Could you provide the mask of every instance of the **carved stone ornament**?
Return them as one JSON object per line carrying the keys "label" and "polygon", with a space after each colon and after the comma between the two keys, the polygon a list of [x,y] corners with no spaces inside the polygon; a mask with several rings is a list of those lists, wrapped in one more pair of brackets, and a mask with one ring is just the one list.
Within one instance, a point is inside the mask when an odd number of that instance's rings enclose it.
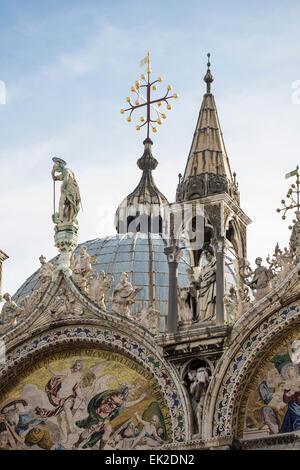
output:
{"label": "carved stone ornament", "polygon": [[112,304],[111,311],[132,319],[130,310],[130,306],[135,303],[135,298],[138,293],[142,288],[134,288],[129,280],[128,274],[123,272],[121,275],[120,283],[116,286],[112,294],[111,300]]}
{"label": "carved stone ornament", "polygon": [[85,293],[87,289],[87,279],[89,275],[93,270],[92,265],[93,259],[87,252],[86,246],[82,246],[79,254],[76,258],[73,253],[71,260],[71,264],[72,278],[76,285]]}
{"label": "carved stone ornament", "polygon": [[7,331],[12,328],[14,328],[17,324],[17,318],[24,315],[24,310],[17,305],[14,301],[12,301],[10,293],[6,293],[2,296],[5,302],[2,308],[0,320],[0,329],[1,335]]}
{"label": "carved stone ornament", "polygon": [[151,303],[149,306],[142,309],[141,312],[137,313],[134,318],[136,322],[137,322],[147,329],[149,332],[155,335],[159,332],[158,321],[159,321],[160,313],[158,310],[157,311]]}
{"label": "carved stone ornament", "polygon": [[105,275],[104,271],[101,271],[100,274],[91,273],[89,280],[89,283],[87,287],[87,294],[89,298],[95,302],[98,306],[104,310],[107,309],[106,305],[107,297],[108,293],[111,288],[115,278],[111,275]]}
{"label": "carved stone ornament", "polygon": [[202,418],[204,402],[207,389],[209,384],[210,379],[209,370],[205,367],[199,367],[196,369],[191,370],[187,373],[188,389],[191,402],[194,421],[194,426],[196,433],[201,433],[202,423]]}

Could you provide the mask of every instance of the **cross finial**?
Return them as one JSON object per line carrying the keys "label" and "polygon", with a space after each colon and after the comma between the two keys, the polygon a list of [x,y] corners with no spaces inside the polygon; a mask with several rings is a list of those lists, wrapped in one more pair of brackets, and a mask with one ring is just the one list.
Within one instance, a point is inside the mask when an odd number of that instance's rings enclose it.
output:
{"label": "cross finial", "polygon": [[[147,138],[149,139],[150,127],[155,134],[157,131],[156,123],[161,125],[164,119],[166,119],[166,113],[161,111],[159,108],[165,103],[167,110],[172,110],[169,101],[174,98],[176,99],[180,96],[176,93],[171,93],[172,85],[168,85],[165,93],[159,98],[152,98],[152,92],[157,90],[157,84],[163,81],[161,77],[159,77],[153,81],[151,79],[150,52],[148,51],[146,57],[140,61],[140,66],[147,65],[147,77],[142,73],[140,77],[143,82],[136,80],[134,86],[131,87],[131,92],[136,93],[136,99],[133,104],[130,97],[125,98],[129,106],[127,109],[121,109],[121,114],[130,113],[127,117],[128,122],[132,122],[132,114],[136,111],[145,111],[146,115],[144,116],[140,116],[140,123],[136,126],[136,130],[140,130],[143,126],[147,126]],[[144,97],[142,93],[143,89],[146,92]]]}
{"label": "cross finial", "polygon": [[207,66],[208,68],[206,74],[204,78],[205,83],[207,84],[207,88],[206,93],[209,94],[211,93],[211,83],[212,83],[214,79],[211,73],[210,68],[211,63],[210,62],[210,53],[207,54],[208,59]]}

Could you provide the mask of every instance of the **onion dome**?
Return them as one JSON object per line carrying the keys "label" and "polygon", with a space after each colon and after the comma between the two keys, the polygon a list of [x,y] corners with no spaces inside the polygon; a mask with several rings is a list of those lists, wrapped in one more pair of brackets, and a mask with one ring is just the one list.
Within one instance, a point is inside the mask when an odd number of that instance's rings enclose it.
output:
{"label": "onion dome", "polygon": [[126,197],[119,206],[116,212],[115,221],[115,226],[118,233],[136,232],[147,233],[162,233],[162,223],[164,216],[164,207],[169,204],[165,196],[160,192],[155,183],[151,172],[157,167],[158,161],[152,156],[152,147],[153,143],[150,138],[146,138],[143,143],[144,145],[144,152],[141,158],[137,162],[138,167],[143,171],[142,176],[138,185],[133,192]]}

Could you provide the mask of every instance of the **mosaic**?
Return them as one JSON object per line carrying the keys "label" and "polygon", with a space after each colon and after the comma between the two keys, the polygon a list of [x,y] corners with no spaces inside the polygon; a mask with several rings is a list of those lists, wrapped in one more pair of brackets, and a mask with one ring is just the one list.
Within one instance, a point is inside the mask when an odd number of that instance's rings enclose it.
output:
{"label": "mosaic", "polygon": [[36,362],[20,374],[17,380],[1,395],[0,406],[0,449],[44,449],[48,450],[81,449],[151,449],[162,445],[170,441],[172,434],[170,417],[166,401],[158,382],[149,371],[135,361],[121,354],[100,349],[86,349],[69,350],[53,353]]}

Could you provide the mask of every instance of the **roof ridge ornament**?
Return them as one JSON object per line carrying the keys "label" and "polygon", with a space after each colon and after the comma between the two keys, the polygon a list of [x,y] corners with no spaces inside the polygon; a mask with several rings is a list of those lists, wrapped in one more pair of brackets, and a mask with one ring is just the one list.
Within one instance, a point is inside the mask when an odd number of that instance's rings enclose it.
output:
{"label": "roof ridge ornament", "polygon": [[211,93],[211,84],[214,80],[214,79],[211,73],[210,68],[211,64],[210,62],[210,58],[211,54],[209,52],[207,55],[208,59],[207,66],[208,68],[205,76],[204,77],[204,81],[207,85],[206,95]]}

